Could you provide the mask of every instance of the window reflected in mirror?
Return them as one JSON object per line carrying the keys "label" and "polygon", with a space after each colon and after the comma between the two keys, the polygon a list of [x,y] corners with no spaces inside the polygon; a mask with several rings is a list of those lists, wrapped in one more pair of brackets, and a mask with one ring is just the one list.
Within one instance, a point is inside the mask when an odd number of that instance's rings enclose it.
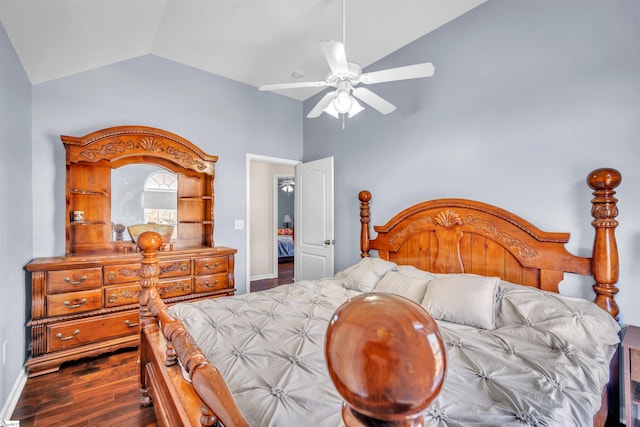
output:
{"label": "window reflected in mirror", "polygon": [[172,238],[177,238],[177,198],[178,180],[176,174],[161,167],[147,164],[135,164],[120,167],[112,170],[111,177],[112,202],[111,207],[111,218],[113,226],[113,240],[127,240],[131,238],[125,228],[130,225],[148,223],[167,224],[175,226]]}

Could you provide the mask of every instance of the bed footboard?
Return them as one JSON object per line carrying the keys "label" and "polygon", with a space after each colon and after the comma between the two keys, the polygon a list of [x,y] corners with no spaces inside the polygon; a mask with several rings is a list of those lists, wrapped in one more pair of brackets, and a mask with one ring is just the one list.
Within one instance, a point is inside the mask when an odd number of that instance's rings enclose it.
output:
{"label": "bed footboard", "polygon": [[140,384],[142,405],[154,405],[158,425],[175,426],[214,426],[219,421],[227,427],[248,426],[220,373],[206,358],[182,323],[170,315],[156,288],[158,281],[158,250],[162,243],[160,235],[151,231],[139,235],[138,244],[142,251],[140,313],[141,336],[140,341]]}

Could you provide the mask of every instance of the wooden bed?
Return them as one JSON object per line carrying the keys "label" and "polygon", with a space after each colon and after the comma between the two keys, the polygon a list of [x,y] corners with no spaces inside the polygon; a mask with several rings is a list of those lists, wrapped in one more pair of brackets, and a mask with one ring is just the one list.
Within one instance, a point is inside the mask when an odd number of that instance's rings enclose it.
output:
{"label": "wooden bed", "polygon": [[[435,273],[470,273],[485,276],[496,276],[509,282],[556,292],[565,273],[593,276],[594,302],[617,320],[619,310],[615,300],[618,276],[618,256],[615,235],[617,208],[614,190],[621,181],[621,174],[613,169],[598,169],[588,175],[587,183],[593,189],[592,212],[595,235],[592,257],[575,256],[565,249],[570,234],[544,232],[512,213],[481,202],[459,199],[442,199],[423,202],[403,210],[382,226],[375,226],[376,238],[370,238],[370,193],[364,190],[359,194],[361,229],[361,257],[368,257],[376,250],[378,257],[402,265],[409,265]],[[148,234],[140,237],[139,242],[143,255],[141,273],[143,290],[140,301],[141,338],[140,347],[140,379],[143,405],[154,404],[158,425],[174,426],[178,425],[211,426],[219,422],[227,427],[248,425],[218,369],[207,360],[183,325],[168,313],[155,288],[158,282],[157,251],[159,235]],[[617,355],[611,361],[610,384],[602,393],[602,406],[593,419],[593,425],[602,426],[608,418],[617,422],[619,418]]]}

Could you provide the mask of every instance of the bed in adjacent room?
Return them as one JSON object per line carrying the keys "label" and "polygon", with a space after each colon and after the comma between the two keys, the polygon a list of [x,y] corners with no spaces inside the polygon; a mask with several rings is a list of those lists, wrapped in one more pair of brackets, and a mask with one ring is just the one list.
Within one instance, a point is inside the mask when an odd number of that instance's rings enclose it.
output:
{"label": "bed in adjacent room", "polygon": [[294,257],[294,238],[292,229],[285,228],[283,229],[278,229],[277,241],[278,253],[278,262],[283,263],[292,261]]}
{"label": "bed in adjacent room", "polygon": [[[401,210],[384,225],[374,227],[376,238],[370,238],[370,192],[360,192],[361,261],[331,277],[292,284],[261,292],[165,307],[155,290],[157,263],[154,235],[140,241],[143,254],[141,313],[142,328],[140,358],[142,402],[154,405],[159,425],[173,425],[278,426],[300,425],[342,426],[343,400],[332,381],[334,370],[327,367],[325,341],[328,326],[336,317],[336,310],[361,296],[399,295],[413,307],[424,307],[435,320],[445,351],[439,367],[444,371],[444,382],[436,398],[417,415],[429,426],[498,425],[604,425],[608,414],[615,419],[618,410],[616,356],[619,341],[618,310],[615,299],[618,270],[615,234],[617,209],[614,189],[620,183],[620,174],[612,169],[597,169],[587,177],[593,192],[592,211],[595,236],[592,257],[575,256],[567,251],[568,233],[544,232],[512,213],[481,202],[459,199],[440,199],[420,203]],[[595,302],[559,294],[558,287],[566,272],[592,277]],[[408,413],[398,399],[386,425]],[[359,362],[354,359],[354,372],[359,375]],[[371,379],[362,373],[361,381],[364,385]],[[387,326],[380,325],[381,338]],[[374,312],[370,321],[379,322]]]}

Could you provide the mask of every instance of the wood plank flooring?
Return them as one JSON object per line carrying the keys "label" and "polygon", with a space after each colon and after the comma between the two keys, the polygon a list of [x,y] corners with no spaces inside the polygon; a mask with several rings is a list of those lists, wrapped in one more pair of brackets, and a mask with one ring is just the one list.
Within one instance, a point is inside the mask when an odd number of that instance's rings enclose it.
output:
{"label": "wood plank flooring", "polygon": [[278,264],[278,277],[273,279],[268,279],[252,281],[250,282],[250,286],[251,292],[268,289],[284,284],[288,284],[293,283],[294,265],[293,261]]}
{"label": "wood plank flooring", "polygon": [[153,407],[141,408],[139,401],[140,395],[138,381],[138,352],[136,348],[122,350],[95,358],[89,358],[63,364],[60,371],[28,379],[11,419],[20,421],[20,427],[58,426],[71,427],[115,426],[132,427],[156,427],[156,422]]}

